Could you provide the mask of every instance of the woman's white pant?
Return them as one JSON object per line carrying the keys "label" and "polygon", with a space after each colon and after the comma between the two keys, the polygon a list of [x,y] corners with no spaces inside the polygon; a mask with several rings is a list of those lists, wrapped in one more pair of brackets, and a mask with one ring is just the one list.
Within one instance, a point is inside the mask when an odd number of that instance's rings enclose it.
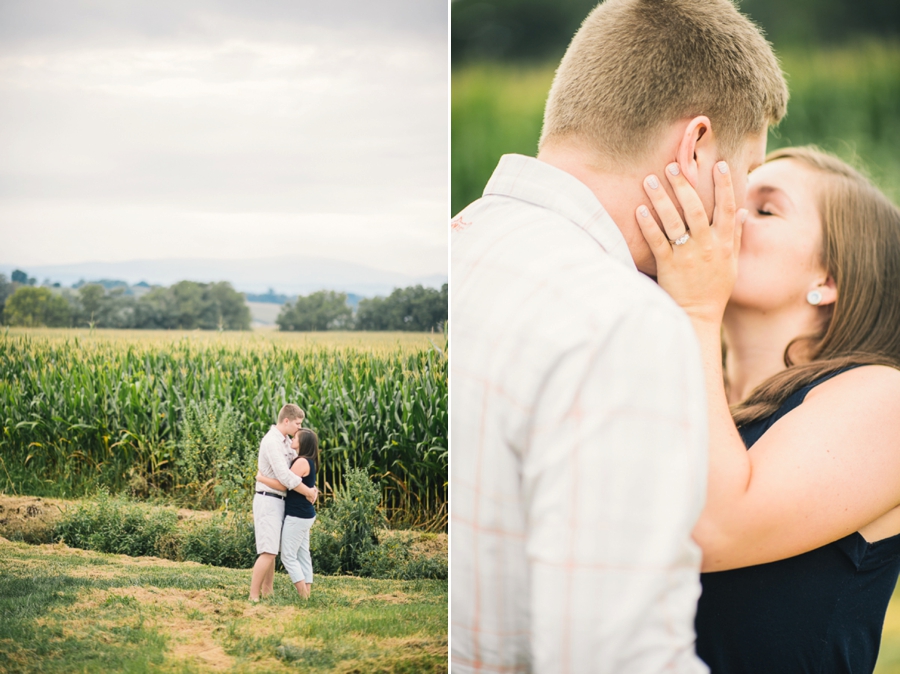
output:
{"label": "woman's white pant", "polygon": [[313,571],[310,553],[310,529],[316,518],[302,518],[290,516],[285,516],[283,524],[281,542],[281,560],[291,579],[293,584],[303,580],[310,585],[313,581]]}

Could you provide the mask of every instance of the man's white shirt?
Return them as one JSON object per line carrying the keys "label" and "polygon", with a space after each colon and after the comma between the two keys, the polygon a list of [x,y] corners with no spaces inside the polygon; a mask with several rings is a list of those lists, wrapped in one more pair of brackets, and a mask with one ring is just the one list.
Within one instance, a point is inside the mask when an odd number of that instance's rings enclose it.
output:
{"label": "man's white shirt", "polygon": [[623,236],[591,191],[573,176],[531,157],[504,155],[480,199],[453,219],[451,239],[451,666],[453,672],[583,672],[616,674],[699,673],[708,671],[694,653],[694,617],[699,593],[700,552],[690,535],[704,503],[707,465],[706,406],[699,349],[687,316],[656,284],[636,270]]}
{"label": "man's white shirt", "polygon": [[[276,479],[288,489],[292,489],[301,483],[302,479],[290,471],[290,465],[293,458],[297,455],[291,446],[290,439],[282,434],[274,424],[262,439],[260,444],[258,460],[258,472],[265,477]],[[283,496],[287,493],[277,490],[256,481],[255,490],[276,493]]]}

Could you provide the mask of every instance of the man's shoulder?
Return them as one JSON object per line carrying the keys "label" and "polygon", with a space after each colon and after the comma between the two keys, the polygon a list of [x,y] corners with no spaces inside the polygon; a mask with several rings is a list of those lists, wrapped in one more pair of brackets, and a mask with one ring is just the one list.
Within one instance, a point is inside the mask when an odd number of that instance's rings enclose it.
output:
{"label": "man's shoulder", "polygon": [[260,445],[269,444],[280,441],[279,435],[277,431],[273,425],[264,435],[260,441]]}
{"label": "man's shoulder", "polygon": [[[481,224],[489,225],[492,230],[502,224],[518,224],[531,221],[550,221],[554,220],[565,221],[564,217],[553,210],[522,199],[500,194],[486,194],[470,203],[451,220],[451,233],[455,235],[466,234],[466,237],[457,237],[463,239],[475,233],[482,233],[489,229]],[[478,221],[479,227],[472,227]]]}
{"label": "man's shoulder", "polygon": [[582,227],[563,215],[552,210],[505,197],[489,196],[472,203],[455,218],[451,226],[456,236],[452,239],[451,264],[453,271],[451,285],[457,287],[473,282],[483,291],[506,292],[505,283],[509,281],[518,282],[522,277],[551,282],[558,280],[564,283],[571,271],[582,268],[612,264],[628,269]]}

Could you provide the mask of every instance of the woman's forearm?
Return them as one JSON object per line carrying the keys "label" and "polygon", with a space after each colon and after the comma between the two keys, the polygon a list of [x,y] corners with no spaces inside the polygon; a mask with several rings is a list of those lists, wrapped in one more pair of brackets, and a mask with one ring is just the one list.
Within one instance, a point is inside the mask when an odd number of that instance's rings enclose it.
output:
{"label": "woman's forearm", "polygon": [[303,483],[302,482],[293,490],[304,496],[312,496],[312,489]]}
{"label": "woman's forearm", "polygon": [[748,453],[732,419],[723,385],[722,359],[720,325],[714,322],[692,319],[701,349],[706,385],[709,433],[709,469],[706,504],[692,535],[703,551],[703,571],[723,569],[723,553],[740,544],[738,528],[733,517],[740,509],[740,499],[747,493],[751,476],[751,464]]}

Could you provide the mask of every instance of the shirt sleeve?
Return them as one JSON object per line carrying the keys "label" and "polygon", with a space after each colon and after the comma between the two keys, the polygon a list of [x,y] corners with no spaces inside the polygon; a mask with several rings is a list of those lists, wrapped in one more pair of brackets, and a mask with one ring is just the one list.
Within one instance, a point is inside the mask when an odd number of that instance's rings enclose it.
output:
{"label": "shirt sleeve", "polygon": [[289,490],[291,490],[302,482],[302,479],[291,471],[288,464],[278,443],[270,439],[262,443],[261,452],[265,454],[265,458],[268,462],[276,479],[280,482]]}
{"label": "shirt sleeve", "polygon": [[533,671],[562,671],[610,674],[701,673],[708,671],[694,653],[694,617],[700,592],[699,575],[701,552],[690,536],[705,499],[707,460],[706,404],[699,349],[688,319],[674,307],[662,306],[632,312],[601,342],[580,344],[561,356],[548,374],[532,418],[522,466],[522,482],[527,512],[526,546],[529,569],[532,659]]}

